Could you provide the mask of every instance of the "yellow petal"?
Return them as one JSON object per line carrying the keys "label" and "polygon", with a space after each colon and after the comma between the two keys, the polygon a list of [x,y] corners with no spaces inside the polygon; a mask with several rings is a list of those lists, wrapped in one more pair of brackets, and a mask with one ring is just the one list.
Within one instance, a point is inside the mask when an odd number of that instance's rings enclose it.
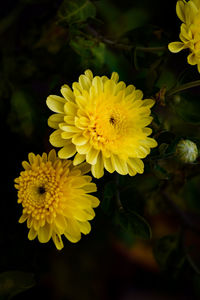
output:
{"label": "yellow petal", "polygon": [[85,193],[89,193],[96,192],[97,191],[97,187],[95,183],[92,182],[90,183],[85,184],[82,188],[83,189]]}
{"label": "yellow petal", "polygon": [[148,136],[152,133],[152,129],[147,127],[145,127],[144,129],[143,127],[143,132],[144,132],[146,136]]}
{"label": "yellow petal", "polygon": [[88,69],[84,72],[87,77],[91,80],[93,79],[93,74],[91,70]]}
{"label": "yellow petal", "polygon": [[129,158],[127,162],[128,164],[133,170],[134,171],[141,174],[144,172],[144,165],[141,159],[135,158]]}
{"label": "yellow petal", "polygon": [[141,100],[143,97],[143,92],[140,90],[135,90],[135,100]]}
{"label": "yellow petal", "polygon": [[93,206],[94,208],[99,206],[100,202],[98,198],[92,195],[90,195],[87,194],[82,196],[85,200],[86,199],[90,200],[92,208]]}
{"label": "yellow petal", "polygon": [[38,233],[38,240],[42,243],[46,243],[50,240],[52,233],[52,225],[46,222],[44,226],[39,228]]}
{"label": "yellow petal", "polygon": [[91,165],[85,162],[86,163],[82,163],[73,169],[75,169],[76,168],[81,171],[82,176],[83,175],[86,174],[91,171]]}
{"label": "yellow petal", "polygon": [[72,139],[73,144],[78,145],[83,145],[87,143],[88,142],[87,138],[85,138],[82,134],[78,134],[76,135],[75,135]]}
{"label": "yellow petal", "polygon": [[98,158],[99,150],[97,150],[93,148],[89,149],[91,150],[86,154],[86,160],[88,163],[93,165],[96,164]]}
{"label": "yellow petal", "polygon": [[71,102],[66,102],[64,106],[64,111],[66,115],[70,115],[74,116],[76,113],[77,109],[77,105],[75,103]]}
{"label": "yellow petal", "polygon": [[74,210],[73,214],[75,219],[79,221],[84,222],[88,220],[92,220],[95,216],[94,210],[90,209],[92,210],[75,209],[77,210]]}
{"label": "yellow petal", "polygon": [[168,48],[171,52],[176,53],[180,52],[181,50],[185,49],[185,44],[181,42],[171,42],[168,46]]}
{"label": "yellow petal", "polygon": [[[74,125],[75,121],[73,116],[64,116],[64,120],[65,123],[72,125]],[[61,122],[60,123],[64,122],[63,121]]]}
{"label": "yellow petal", "polygon": [[59,150],[58,154],[59,158],[64,159],[66,159],[72,157],[76,152],[76,147],[72,144],[68,144],[70,145],[65,146],[60,150]]}
{"label": "yellow petal", "polygon": [[193,23],[196,15],[197,15],[198,11],[198,10],[194,2],[193,1],[189,1],[185,6],[185,19],[186,19],[185,23],[190,25],[191,24]]}
{"label": "yellow petal", "polygon": [[89,142],[83,145],[78,145],[76,146],[77,150],[78,153],[81,154],[87,154],[90,150],[91,146]]}
{"label": "yellow petal", "polygon": [[81,238],[80,228],[79,224],[76,220],[72,219],[67,219],[67,227],[64,233],[64,234],[67,238],[68,239],[72,242],[74,243],[78,242]]}
{"label": "yellow petal", "polygon": [[53,111],[57,113],[63,113],[64,111],[64,105],[66,102],[67,101],[63,98],[59,96],[54,95],[50,95],[49,98],[48,96],[46,102],[48,107]]}
{"label": "yellow petal", "polygon": [[34,163],[35,159],[35,154],[33,153],[29,153],[28,156],[29,161],[31,165]]}
{"label": "yellow petal", "polygon": [[150,108],[155,104],[155,100],[150,99],[146,99],[142,101],[142,106],[148,106],[148,108]]}
{"label": "yellow petal", "polygon": [[86,155],[82,155],[80,154],[78,152],[74,158],[73,163],[74,166],[78,165],[84,161],[86,157],[84,156]]}
{"label": "yellow petal", "polygon": [[60,235],[54,232],[52,235],[52,238],[55,245],[58,250],[60,250],[64,247],[62,239]]}
{"label": "yellow petal", "polygon": [[51,115],[48,119],[48,126],[52,128],[57,129],[59,128],[59,123],[62,123],[64,119],[64,115],[62,114],[55,114]]}
{"label": "yellow petal", "polygon": [[122,175],[124,175],[128,174],[128,169],[126,161],[123,160],[118,157],[117,155],[113,154],[112,156],[111,154],[111,159],[113,166],[118,173]]}
{"label": "yellow petal", "polygon": [[26,221],[28,217],[28,215],[26,214],[22,214],[22,215],[18,221],[20,223],[22,223]]}
{"label": "yellow petal", "polygon": [[23,160],[22,165],[25,170],[30,170],[31,168],[30,164],[26,161],[24,161]]}
{"label": "yellow petal", "polygon": [[185,15],[185,3],[181,0],[179,0],[176,5],[176,11],[177,15],[181,21],[185,23],[186,20]]}
{"label": "yellow petal", "polygon": [[65,99],[71,102],[75,102],[74,101],[75,98],[73,93],[71,89],[68,85],[66,85],[66,84],[62,86],[61,89],[61,93]]}
{"label": "yellow petal", "polygon": [[110,157],[106,158],[107,157],[103,157],[104,164],[105,168],[109,173],[113,173],[115,170],[115,168],[114,168]]}
{"label": "yellow petal", "polygon": [[67,226],[67,224],[66,220],[64,216],[58,214],[55,219],[55,222],[56,226],[64,232]]}
{"label": "yellow petal", "polygon": [[101,153],[100,153],[98,157],[97,161],[95,165],[92,165],[91,169],[92,175],[96,178],[101,178],[104,174],[104,170],[103,161]]}
{"label": "yellow petal", "polygon": [[63,130],[63,131],[76,133],[81,132],[83,131],[75,126],[66,125],[66,123],[63,123],[58,126]]}
{"label": "yellow petal", "polygon": [[192,53],[188,55],[187,60],[190,65],[196,65],[197,63],[196,57],[194,53]]}
{"label": "yellow petal", "polygon": [[54,162],[57,158],[55,149],[53,149],[49,152],[48,156],[48,160],[52,162],[53,164]]}
{"label": "yellow petal", "polygon": [[113,72],[111,76],[111,80],[113,80],[116,84],[118,82],[119,78],[119,76],[117,72]]}
{"label": "yellow petal", "polygon": [[91,226],[89,222],[85,221],[87,222],[83,222],[79,221],[78,222],[80,229],[81,232],[86,235],[87,234],[89,234],[91,230]]}
{"label": "yellow petal", "polygon": [[30,240],[34,240],[35,239],[37,235],[37,231],[34,231],[36,230],[32,227],[31,227],[28,234],[28,239]]}
{"label": "yellow petal", "polygon": [[59,130],[56,130],[50,135],[49,140],[51,144],[55,147],[62,147],[66,144],[66,140],[64,140],[61,136],[62,130],[58,129]]}
{"label": "yellow petal", "polygon": [[125,91],[125,96],[129,96],[128,95],[133,93],[135,90],[135,86],[133,85],[128,85]]}
{"label": "yellow petal", "polygon": [[72,243],[77,243],[81,238],[81,234],[77,237],[78,236],[73,236],[71,235],[67,232],[64,233],[64,234],[67,239]]}
{"label": "yellow petal", "polygon": [[79,78],[79,83],[82,89],[85,90],[89,91],[89,89],[91,85],[91,81],[88,77],[84,75],[80,75]]}
{"label": "yellow petal", "polygon": [[88,99],[82,95],[78,96],[76,98],[76,103],[77,103],[79,107],[84,109],[88,102]]}
{"label": "yellow petal", "polygon": [[62,132],[61,135],[62,138],[65,139],[70,139],[74,136],[74,132]]}
{"label": "yellow petal", "polygon": [[103,91],[103,83],[100,77],[99,76],[95,76],[93,79],[92,84],[94,86],[96,94],[98,95],[99,94]]}
{"label": "yellow petal", "polygon": [[104,85],[104,92],[111,95],[112,94],[114,94],[115,82],[112,80],[107,80]]}

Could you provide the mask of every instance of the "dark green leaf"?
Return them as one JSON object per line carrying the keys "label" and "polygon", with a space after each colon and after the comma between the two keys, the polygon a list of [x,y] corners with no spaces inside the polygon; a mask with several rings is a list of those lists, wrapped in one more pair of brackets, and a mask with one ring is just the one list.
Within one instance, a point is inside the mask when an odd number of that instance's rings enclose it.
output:
{"label": "dark green leaf", "polygon": [[28,273],[19,271],[10,271],[6,272],[0,273],[0,299],[10,299],[15,295],[20,293],[34,286],[35,284],[34,276],[32,273]]}
{"label": "dark green leaf", "polygon": [[117,215],[116,216],[116,223],[117,223],[121,226],[122,230],[132,233],[133,236],[144,239],[150,239],[152,234],[151,233],[151,229],[147,221],[141,216],[135,212],[131,211],[127,212],[121,212]]}

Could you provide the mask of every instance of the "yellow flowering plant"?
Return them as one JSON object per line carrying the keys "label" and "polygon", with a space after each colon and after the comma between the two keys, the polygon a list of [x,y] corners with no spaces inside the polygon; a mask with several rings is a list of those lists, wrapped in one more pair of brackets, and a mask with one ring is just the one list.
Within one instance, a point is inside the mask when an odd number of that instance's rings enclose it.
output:
{"label": "yellow flowering plant", "polygon": [[97,178],[103,177],[104,172],[104,168],[111,173],[115,171],[122,175],[128,174],[133,176],[144,171],[144,165],[142,161],[150,152],[150,149],[157,146],[156,141],[148,136],[153,132],[147,125],[151,124],[152,118],[150,115],[154,100],[150,99],[143,99],[143,94],[141,90],[137,90],[133,84],[128,86],[122,81],[119,82],[119,77],[117,73],[113,72],[111,78],[104,76],[94,76],[90,70],[86,70],[84,75],[80,75],[78,82],[74,82],[71,88],[66,84],[61,87],[61,91],[62,97],[54,95],[50,95],[47,99],[47,104],[50,109],[55,112],[48,120],[48,125],[56,130],[50,136],[50,142],[53,146],[62,148],[58,153],[59,158],[66,159],[75,155],[73,164],[77,165],[84,161],[90,164],[92,175]]}
{"label": "yellow flowering plant", "polygon": [[[189,285],[198,284],[200,218],[199,191],[200,169],[199,90],[200,84],[199,73],[191,65],[195,65],[200,73],[200,0],[152,1],[142,1],[138,0],[125,2],[81,0],[31,1],[16,1],[15,5],[3,2],[0,26],[1,60],[0,69],[2,74],[0,87],[1,101],[1,119],[6,120],[1,132],[2,149],[6,149],[2,159],[8,178],[3,176],[2,192],[7,191],[1,201],[1,254],[2,258],[0,280],[0,299],[11,299],[19,291],[32,286],[27,280],[30,269],[30,278],[36,278],[41,285],[21,296],[32,300],[38,293],[52,299],[115,299],[117,294],[126,299],[126,291],[120,285],[122,273],[129,282],[133,282],[139,296],[137,272],[132,273],[130,267],[136,265],[139,272],[142,265],[142,275],[148,268],[146,279],[150,278],[150,284],[141,283],[146,291],[150,285],[155,292],[158,282],[179,299],[185,296],[182,286],[186,287],[186,294],[195,299],[194,293],[189,291]],[[182,283],[179,296],[180,285],[173,284],[173,290],[168,284],[175,278]],[[159,266],[170,279],[163,284]],[[116,289],[109,289],[114,277],[117,281]],[[14,178],[15,194],[9,184]],[[160,299],[167,296],[159,288]],[[28,158],[20,164],[19,156]],[[124,267],[124,258],[129,267]],[[182,51],[180,55],[171,54]],[[120,264],[116,265],[119,257]]]}
{"label": "yellow flowering plant", "polygon": [[88,194],[96,191],[96,184],[91,182],[92,177],[84,174],[89,172],[90,168],[88,164],[84,163],[74,168],[70,160],[62,160],[57,157],[55,150],[51,150],[48,155],[43,152],[42,156],[29,153],[29,162],[25,161],[22,164],[25,170],[21,172],[19,177],[15,179],[15,186],[18,191],[18,201],[23,207],[22,215],[19,220],[20,223],[27,221],[27,226],[29,229],[28,237],[30,241],[37,237],[41,243],[46,243],[52,238],[55,245],[58,250],[63,248],[62,236],[64,236],[71,242],[75,243],[79,241],[81,237],[81,233],[88,234],[91,229],[90,223],[88,221],[93,219],[95,215],[93,208],[99,206],[99,201],[95,196]]}
{"label": "yellow flowering plant", "polygon": [[184,49],[189,49],[190,54],[188,55],[187,60],[190,65],[197,65],[198,71],[200,73],[200,0],[191,0],[187,1],[183,0],[178,0],[176,6],[176,11],[177,15],[182,22],[180,29],[180,35],[179,35],[181,42],[171,42],[168,46],[169,50],[174,53],[179,52]]}

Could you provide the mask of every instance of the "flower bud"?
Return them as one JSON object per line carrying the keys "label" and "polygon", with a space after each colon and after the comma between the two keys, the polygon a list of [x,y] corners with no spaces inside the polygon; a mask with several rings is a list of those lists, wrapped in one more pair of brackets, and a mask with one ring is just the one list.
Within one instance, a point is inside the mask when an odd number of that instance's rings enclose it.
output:
{"label": "flower bud", "polygon": [[198,151],[197,147],[195,143],[189,140],[182,140],[184,139],[180,140],[176,147],[176,154],[177,156],[182,162],[187,163],[191,163],[195,161],[197,159],[198,155]]}

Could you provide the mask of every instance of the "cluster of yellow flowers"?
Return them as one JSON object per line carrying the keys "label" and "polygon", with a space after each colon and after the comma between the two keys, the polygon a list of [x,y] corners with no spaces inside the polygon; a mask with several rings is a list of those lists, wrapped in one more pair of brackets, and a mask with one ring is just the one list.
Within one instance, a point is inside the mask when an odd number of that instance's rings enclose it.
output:
{"label": "cluster of yellow flowers", "polygon": [[[141,90],[137,90],[134,85],[126,85],[123,81],[119,81],[119,75],[114,71],[110,78],[103,76],[94,76],[90,70],[86,70],[84,74],[80,75],[78,82],[74,82],[71,88],[66,84],[61,87],[62,96],[50,95],[47,99],[47,105],[54,113],[48,118],[48,125],[55,130],[50,136],[50,143],[55,147],[61,148],[56,155],[56,150],[51,150],[48,155],[44,152],[41,156],[30,153],[28,157],[29,162],[24,161],[22,164],[24,168],[19,177],[15,179],[15,186],[18,190],[18,203],[22,203],[23,211],[19,223],[26,222],[29,229],[28,237],[31,241],[36,238],[42,243],[46,243],[52,238],[58,250],[63,248],[62,235],[72,242],[80,241],[81,233],[88,234],[91,229],[89,221],[93,219],[95,215],[93,208],[99,206],[99,201],[95,196],[88,194],[96,191],[96,184],[91,182],[92,177],[84,174],[91,172],[95,178],[101,178],[104,174],[104,169],[111,173],[115,171],[120,174],[133,176],[144,171],[143,159],[150,153],[150,149],[157,146],[157,142],[150,137],[152,130],[147,127],[152,121],[151,108],[154,104],[154,99],[143,99],[143,94]],[[197,64],[200,73],[200,0],[179,0],[176,7],[178,16],[182,22],[180,36],[181,42],[174,42],[169,44],[170,51],[177,52],[188,47],[191,52],[188,57],[188,62],[193,65]],[[67,160],[73,156],[73,161]]]}
{"label": "cluster of yellow flowers", "polygon": [[189,49],[190,53],[187,58],[189,65],[197,65],[198,71],[200,73],[200,0],[191,0],[187,2],[184,0],[180,0],[177,2],[176,9],[177,15],[182,22],[183,22],[180,28],[180,35],[179,35],[181,42],[174,42],[170,43],[168,47],[171,52],[176,53],[184,49]]}
{"label": "cluster of yellow flowers", "polygon": [[[62,96],[51,95],[47,99],[47,105],[55,113],[48,119],[48,125],[56,130],[50,136],[50,143],[55,147],[61,148],[58,152],[58,158],[54,149],[48,154],[39,155],[29,154],[29,162],[24,161],[22,164],[25,169],[15,181],[18,192],[18,203],[22,203],[23,211],[19,223],[27,221],[27,226],[29,230],[28,238],[31,240],[37,237],[41,243],[46,243],[52,238],[58,250],[63,248],[62,235],[72,242],[80,241],[81,233],[88,234],[91,229],[89,221],[93,219],[95,215],[93,208],[99,206],[99,199],[87,193],[96,192],[96,185],[91,182],[91,176],[84,175],[90,171],[95,178],[101,178],[104,173],[104,168],[111,173],[115,171],[120,174],[133,176],[144,171],[143,159],[150,153],[150,149],[157,146],[157,142],[148,136],[153,132],[148,126],[152,120],[150,108],[154,105],[154,100],[150,99],[142,100],[144,94],[132,85],[126,86],[124,82],[120,81],[117,72],[112,73],[111,79],[105,76],[94,76],[90,70],[86,70],[84,75],[80,75],[78,82],[73,82],[72,89],[67,85],[62,86],[61,91]],[[74,156],[73,161],[67,159]]]}

